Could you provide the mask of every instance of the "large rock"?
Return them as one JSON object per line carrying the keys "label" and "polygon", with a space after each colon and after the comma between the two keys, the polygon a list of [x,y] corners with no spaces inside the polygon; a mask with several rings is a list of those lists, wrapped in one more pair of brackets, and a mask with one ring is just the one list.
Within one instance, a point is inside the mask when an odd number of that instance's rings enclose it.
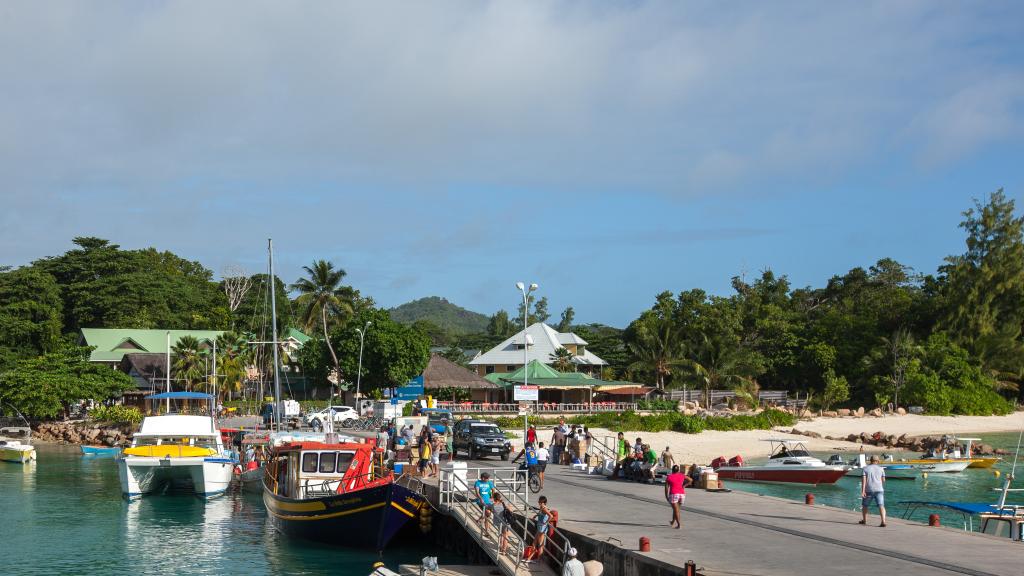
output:
{"label": "large rock", "polygon": [[804,434],[805,436],[818,439],[822,438],[822,436],[820,433],[812,431],[805,431]]}
{"label": "large rock", "polygon": [[859,417],[863,417],[865,413],[865,409],[861,405],[856,411],[856,416]]}
{"label": "large rock", "polygon": [[802,419],[810,419],[814,417],[814,413],[807,409],[805,409],[800,413],[799,417]]}
{"label": "large rock", "polygon": [[825,417],[834,418],[839,416],[837,415],[839,415],[837,411],[825,411],[821,414]]}
{"label": "large rock", "polygon": [[860,439],[858,435],[856,434],[849,434],[846,438],[847,443],[848,442],[856,442]]}
{"label": "large rock", "polygon": [[919,406],[912,406],[907,410],[912,414],[919,415],[924,413],[925,411],[923,407]]}
{"label": "large rock", "polygon": [[905,415],[908,413],[907,412],[904,408],[900,407],[899,406],[896,410],[897,415]]}
{"label": "large rock", "polygon": [[841,408],[843,409],[838,409],[837,412],[840,417],[846,417],[850,416],[852,411],[851,410],[846,408]]}
{"label": "large rock", "polygon": [[883,412],[880,408],[876,408],[870,411],[870,415],[873,417],[879,417],[879,418],[883,416]]}

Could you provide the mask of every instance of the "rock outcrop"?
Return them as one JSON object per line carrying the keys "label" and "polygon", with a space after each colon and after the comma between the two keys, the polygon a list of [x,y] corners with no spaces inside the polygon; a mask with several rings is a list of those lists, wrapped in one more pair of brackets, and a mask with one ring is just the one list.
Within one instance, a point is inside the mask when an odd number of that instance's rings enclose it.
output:
{"label": "rock outcrop", "polygon": [[33,426],[33,437],[38,440],[71,444],[122,446],[129,443],[134,426],[127,424],[100,423],[88,421],[61,421],[59,422],[44,422]]}

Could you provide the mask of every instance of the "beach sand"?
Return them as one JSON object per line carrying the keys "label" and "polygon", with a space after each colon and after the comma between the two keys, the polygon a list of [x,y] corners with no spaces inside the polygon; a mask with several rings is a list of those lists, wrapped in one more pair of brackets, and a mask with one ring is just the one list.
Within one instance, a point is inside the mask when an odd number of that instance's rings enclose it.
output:
{"label": "beach sand", "polygon": [[[691,463],[708,464],[719,455],[728,458],[741,454],[744,459],[763,458],[769,456],[770,444],[761,440],[768,438],[788,438],[803,441],[811,451],[823,459],[834,452],[857,452],[863,447],[865,452],[900,452],[900,449],[889,449],[842,441],[811,438],[787,434],[791,428],[819,433],[823,436],[844,437],[853,434],[882,432],[886,434],[916,436],[952,434],[964,436],[984,433],[1018,431],[1024,428],[1024,411],[1005,416],[928,416],[914,415],[853,418],[815,418],[811,420],[802,420],[792,427],[780,427],[772,431],[765,430],[720,432],[706,431],[699,434],[687,434],[675,432],[648,432],[624,431],[627,440],[631,445],[638,436],[659,454],[668,446],[673,454],[676,463]],[[616,432],[603,429],[590,429],[594,436],[612,446]],[[550,428],[540,431],[540,441],[547,443],[551,440]]]}

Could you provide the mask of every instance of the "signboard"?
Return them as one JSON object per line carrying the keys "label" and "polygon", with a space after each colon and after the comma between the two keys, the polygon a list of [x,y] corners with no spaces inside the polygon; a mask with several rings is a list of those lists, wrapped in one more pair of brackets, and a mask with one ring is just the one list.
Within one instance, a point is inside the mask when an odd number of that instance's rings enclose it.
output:
{"label": "signboard", "polygon": [[539,387],[534,385],[514,385],[514,393],[513,397],[514,401],[539,401]]}
{"label": "signboard", "polygon": [[409,381],[405,386],[396,388],[394,397],[400,400],[415,400],[424,394],[424,383],[422,375]]}

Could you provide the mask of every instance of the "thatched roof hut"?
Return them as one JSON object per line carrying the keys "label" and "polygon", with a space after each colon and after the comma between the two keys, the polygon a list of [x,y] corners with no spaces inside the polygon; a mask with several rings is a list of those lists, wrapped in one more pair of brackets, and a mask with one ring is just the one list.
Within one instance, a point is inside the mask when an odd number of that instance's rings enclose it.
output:
{"label": "thatched roof hut", "polygon": [[432,354],[429,362],[423,373],[424,386],[426,390],[435,390],[443,388],[459,388],[469,390],[473,401],[493,401],[492,396],[500,395],[501,387],[481,377],[474,372],[450,361],[439,354]]}

